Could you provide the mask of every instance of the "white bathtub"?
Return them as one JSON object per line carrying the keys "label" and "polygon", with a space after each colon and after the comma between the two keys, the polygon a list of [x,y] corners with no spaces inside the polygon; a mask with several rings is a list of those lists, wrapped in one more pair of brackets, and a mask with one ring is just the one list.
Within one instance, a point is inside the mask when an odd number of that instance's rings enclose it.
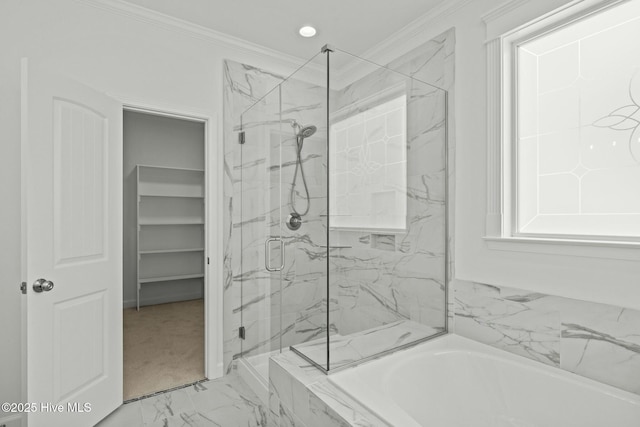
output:
{"label": "white bathtub", "polygon": [[447,335],[372,362],[329,375],[329,381],[350,395],[392,426],[469,427],[640,427],[640,396],[627,392],[515,355],[494,348],[456,335]]}

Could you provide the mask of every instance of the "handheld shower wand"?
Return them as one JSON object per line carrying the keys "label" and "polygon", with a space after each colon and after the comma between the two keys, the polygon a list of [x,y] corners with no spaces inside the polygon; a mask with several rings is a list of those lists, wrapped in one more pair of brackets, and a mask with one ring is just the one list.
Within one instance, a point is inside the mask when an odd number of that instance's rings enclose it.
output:
{"label": "handheld shower wand", "polygon": [[[317,131],[317,127],[313,125],[300,126],[294,119],[291,124],[296,137],[296,163],[289,196],[289,205],[292,212],[289,216],[287,223],[287,227],[292,230],[296,230],[299,229],[302,223],[301,217],[309,213],[310,207],[310,196],[303,166],[301,153],[305,138],[311,137]],[[300,170],[300,175],[304,186],[306,203],[306,207],[304,211],[300,212],[296,209],[295,202],[295,191],[298,174]]]}

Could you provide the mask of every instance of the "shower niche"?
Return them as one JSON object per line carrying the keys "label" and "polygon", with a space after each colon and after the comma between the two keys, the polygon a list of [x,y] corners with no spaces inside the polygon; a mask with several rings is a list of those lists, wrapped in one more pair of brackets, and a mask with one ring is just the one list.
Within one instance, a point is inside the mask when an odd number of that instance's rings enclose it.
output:
{"label": "shower niche", "polygon": [[[429,80],[430,70],[416,70],[417,60],[402,58],[384,67],[327,45],[297,72],[283,80],[239,115],[235,131],[243,134],[236,152],[237,183],[234,189],[234,219],[240,258],[233,285],[240,289],[240,320],[245,332],[240,357],[266,379],[270,354],[290,349],[326,374],[446,333],[447,327],[447,92]],[[306,66],[325,70],[320,78],[309,82]]]}

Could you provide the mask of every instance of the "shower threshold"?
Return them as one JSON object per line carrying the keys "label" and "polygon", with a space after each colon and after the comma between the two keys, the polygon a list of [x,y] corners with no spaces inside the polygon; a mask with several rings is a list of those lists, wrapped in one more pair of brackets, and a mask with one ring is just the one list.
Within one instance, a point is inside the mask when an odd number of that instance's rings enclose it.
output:
{"label": "shower threshold", "polygon": [[[401,320],[367,330],[342,336],[337,334],[331,335],[328,344],[326,340],[318,340],[292,346],[289,348],[299,356],[311,363],[326,374],[359,364],[405,348],[410,347],[427,340],[446,333],[444,328],[427,326],[410,320]],[[326,364],[327,356],[327,350],[329,350],[330,358],[330,364]]]}

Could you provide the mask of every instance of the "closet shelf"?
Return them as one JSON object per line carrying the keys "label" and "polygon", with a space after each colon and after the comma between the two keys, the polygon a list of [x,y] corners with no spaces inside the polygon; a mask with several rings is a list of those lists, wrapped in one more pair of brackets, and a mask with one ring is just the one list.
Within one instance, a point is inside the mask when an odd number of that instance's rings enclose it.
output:
{"label": "closet shelf", "polygon": [[150,197],[157,198],[178,198],[197,199],[204,199],[204,196],[179,195],[161,194],[140,194],[138,195],[142,198]]}
{"label": "closet shelf", "polygon": [[192,222],[173,222],[169,221],[161,222],[144,222],[140,221],[138,225],[145,226],[160,226],[181,225],[204,225],[204,221]]}
{"label": "closet shelf", "polygon": [[138,167],[144,169],[156,169],[162,171],[170,171],[185,172],[204,173],[203,169],[184,168],[174,167],[161,166],[153,165],[147,165],[139,164]]}
{"label": "closet shelf", "polygon": [[204,253],[205,197],[204,172],[200,170],[137,165],[137,186],[136,190],[137,206],[137,305],[139,309],[141,288],[154,283],[176,281],[175,286],[179,287],[188,285],[187,279],[204,279]]}
{"label": "closet shelf", "polygon": [[151,254],[174,253],[189,252],[203,252],[205,248],[185,248],[183,249],[171,249],[149,250],[143,250],[139,251],[140,255]]}
{"label": "closet shelf", "polygon": [[180,280],[200,278],[204,278],[204,274],[200,273],[201,274],[190,274],[184,275],[166,276],[156,277],[142,278],[138,279],[140,284],[146,283],[161,282],[167,281]]}

